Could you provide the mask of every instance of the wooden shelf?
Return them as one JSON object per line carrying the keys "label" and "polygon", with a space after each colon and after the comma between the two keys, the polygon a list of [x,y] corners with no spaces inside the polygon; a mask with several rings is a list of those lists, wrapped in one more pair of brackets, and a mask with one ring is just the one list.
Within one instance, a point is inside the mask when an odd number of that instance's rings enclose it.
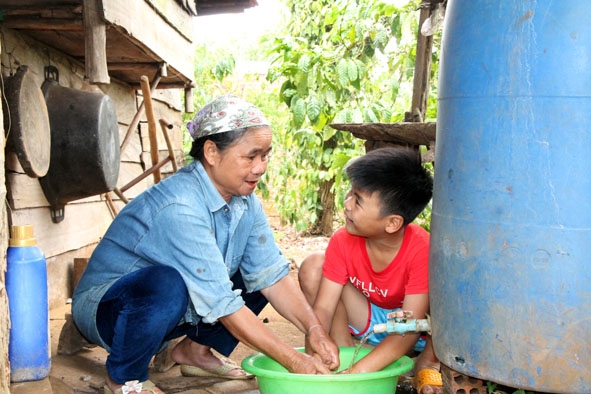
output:
{"label": "wooden shelf", "polygon": [[424,145],[429,146],[434,144],[436,135],[436,122],[419,123],[411,122],[402,122],[400,123],[362,123],[340,124],[331,124],[330,126],[338,130],[347,131],[351,132],[355,137],[370,141],[382,141],[394,143],[416,145]]}

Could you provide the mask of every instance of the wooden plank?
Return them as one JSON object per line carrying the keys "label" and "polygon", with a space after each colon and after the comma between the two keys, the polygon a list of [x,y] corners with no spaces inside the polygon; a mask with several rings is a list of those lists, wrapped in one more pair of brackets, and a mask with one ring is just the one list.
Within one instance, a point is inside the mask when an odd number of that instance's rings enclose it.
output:
{"label": "wooden plank", "polygon": [[48,258],[98,242],[112,221],[112,216],[105,201],[83,204],[68,204],[65,208],[64,220],[57,224],[49,220],[49,208],[36,208],[11,211],[12,225],[22,225],[29,224],[33,225],[39,247]]}
{"label": "wooden plank", "polygon": [[[14,31],[14,30],[1,28],[2,40],[2,44],[7,47],[11,48],[10,54],[2,51],[2,64],[7,65],[13,65],[13,69],[7,69],[5,72],[15,71],[17,64],[28,65],[29,73],[40,88],[45,78],[44,73],[44,68],[47,64],[47,56],[52,57],[52,64],[56,65],[53,51],[45,49],[46,54],[44,59],[36,53],[43,51],[42,46],[38,42],[27,36]],[[15,59],[18,63],[15,64]]]}
{"label": "wooden plank", "polygon": [[77,31],[83,29],[82,9],[81,5],[66,5],[54,4],[42,5],[37,2],[34,4],[2,4],[3,27],[14,29],[51,30],[69,31],[72,30]]}
{"label": "wooden plank", "polygon": [[193,33],[192,18],[176,2],[168,0],[144,0],[148,3],[158,12],[163,19],[164,19],[182,35],[189,41],[193,42]]}
{"label": "wooden plank", "polygon": [[[192,42],[182,35],[166,21],[145,1],[135,1],[103,0],[104,15],[107,22],[120,27],[131,34],[133,38],[147,50],[154,53],[189,80],[193,81],[193,47]],[[187,13],[186,18],[190,18]]]}
{"label": "wooden plank", "polygon": [[[0,281],[0,393],[10,393],[10,366],[8,358],[10,319],[7,294],[5,286],[4,274],[7,268],[6,256],[6,252],[8,245],[8,223],[6,209],[4,206],[0,211],[0,250],[2,250],[2,255],[0,259],[0,271],[2,278]],[[0,186],[0,199],[5,200],[7,196],[5,177],[5,155],[6,149],[0,150],[0,178],[3,182]],[[0,146],[5,147],[5,134],[3,131],[0,135]],[[5,38],[3,37],[0,46],[0,52],[4,55]],[[3,111],[0,111],[0,125],[4,125],[3,116]]]}
{"label": "wooden plank", "polygon": [[[168,131],[174,149],[182,149],[182,133],[180,125],[178,113],[176,114],[172,111],[167,110],[165,107],[159,106],[155,110],[157,120],[158,119],[165,119],[167,120],[172,119],[177,120],[172,122],[173,128]],[[139,126],[140,128],[140,134],[142,141],[142,145],[145,151],[149,151],[149,141],[145,138],[148,138],[148,126],[145,122],[141,122]],[[156,134],[159,150],[166,150],[166,141],[161,129]]]}
{"label": "wooden plank", "polygon": [[[175,110],[175,113],[182,112],[184,108],[182,100],[182,96],[184,92],[177,89],[157,89],[152,94],[152,99],[159,102],[164,103],[171,108]],[[173,119],[172,115],[170,118]]]}
{"label": "wooden plank", "polygon": [[87,77],[91,83],[109,84],[110,80],[107,66],[106,43],[106,25],[102,18],[99,4],[100,0],[83,0],[83,12],[85,36],[85,69]]}
{"label": "wooden plank", "polygon": [[83,23],[81,20],[59,19],[54,19],[34,20],[27,18],[13,17],[3,22],[3,26],[10,29],[45,31],[43,30],[62,31],[83,31]]}
{"label": "wooden plank", "polygon": [[79,249],[54,256],[46,258],[47,262],[48,292],[49,308],[52,309],[62,307],[65,301],[73,295],[73,259],[82,257],[89,258],[98,242],[98,239],[96,243],[92,243]]}
{"label": "wooden plank", "polygon": [[347,131],[351,132],[355,137],[367,140],[382,141],[387,141],[396,143],[416,145],[429,145],[435,141],[436,133],[436,123],[432,122],[423,123],[413,122],[404,122],[400,123],[373,123],[331,124],[330,126],[338,130]]}
{"label": "wooden plank", "polygon": [[[121,161],[130,162],[140,163],[141,159],[142,150],[141,141],[139,134],[139,130],[135,129],[132,133],[134,133],[130,139],[124,150],[121,151]],[[123,141],[127,133],[128,128],[120,125],[119,130],[120,141]]]}
{"label": "wooden plank", "polygon": [[[23,173],[18,173],[10,172],[6,174],[6,178],[8,186],[7,201],[9,202],[11,209],[17,210],[19,209],[43,207],[49,207],[49,204],[40,185],[38,178],[32,178]],[[72,204],[83,204],[88,202],[99,201],[101,200],[100,194],[72,201],[67,204],[68,206]]]}
{"label": "wooden plank", "polygon": [[[117,185],[118,189],[122,187],[143,173],[143,167],[138,163],[132,163],[122,162],[120,165],[120,173]],[[126,198],[131,199],[135,197],[153,184],[151,176],[144,180],[125,192],[124,194]],[[114,199],[116,199],[115,195],[110,196]]]}
{"label": "wooden plank", "polygon": [[14,152],[6,150],[5,149],[6,159],[5,167],[8,173],[15,172],[13,173],[24,174],[24,171],[21,165],[15,152]]}
{"label": "wooden plank", "polygon": [[27,175],[20,173],[7,173],[6,178],[8,189],[7,199],[10,205],[11,209],[16,210],[31,207],[48,207],[49,205],[41,188],[38,179],[29,177]]}
{"label": "wooden plank", "polygon": [[103,92],[109,96],[115,105],[115,110],[120,127],[123,125],[128,127],[136,112],[136,100],[137,102],[135,91],[124,85],[113,83],[106,85],[101,85],[100,87]]}

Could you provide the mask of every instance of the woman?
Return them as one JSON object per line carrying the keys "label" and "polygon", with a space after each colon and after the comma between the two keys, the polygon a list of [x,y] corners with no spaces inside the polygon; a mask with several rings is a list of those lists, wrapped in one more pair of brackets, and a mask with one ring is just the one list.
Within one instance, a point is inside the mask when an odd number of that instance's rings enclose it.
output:
{"label": "woman", "polygon": [[[338,367],[338,349],[322,327],[297,285],[289,276],[289,264],[277,247],[260,202],[253,193],[268,164],[271,151],[272,133],[268,122],[258,108],[236,96],[223,96],[214,100],[197,113],[188,128],[194,140],[191,155],[197,160],[175,174],[150,188],[131,201],[117,216],[93,253],[73,296],[73,317],[79,329],[90,341],[103,347],[108,351],[105,393],[163,393],[147,379],[150,359],[172,339],[186,336],[172,351],[172,359],[181,365],[181,372],[187,376],[223,376],[229,378],[248,378],[244,371],[227,359],[216,358],[211,348],[228,357],[239,341],[274,359],[294,373],[328,373]],[[282,341],[256,317],[268,301],[281,314],[303,331],[315,352],[312,356],[297,351]]]}

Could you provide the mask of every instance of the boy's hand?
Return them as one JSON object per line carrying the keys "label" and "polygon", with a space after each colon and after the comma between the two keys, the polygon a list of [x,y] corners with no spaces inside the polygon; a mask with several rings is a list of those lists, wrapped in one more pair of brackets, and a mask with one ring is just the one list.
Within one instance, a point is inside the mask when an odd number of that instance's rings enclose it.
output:
{"label": "boy's hand", "polygon": [[340,366],[339,350],[338,346],[326,332],[323,327],[319,325],[316,325],[311,327],[305,337],[305,345],[306,353],[320,360],[327,367],[331,370],[335,370]]}
{"label": "boy's hand", "polygon": [[387,318],[390,319],[398,318],[405,319],[412,319],[414,314],[413,311],[409,311],[400,309],[401,310],[394,311],[387,314]]}

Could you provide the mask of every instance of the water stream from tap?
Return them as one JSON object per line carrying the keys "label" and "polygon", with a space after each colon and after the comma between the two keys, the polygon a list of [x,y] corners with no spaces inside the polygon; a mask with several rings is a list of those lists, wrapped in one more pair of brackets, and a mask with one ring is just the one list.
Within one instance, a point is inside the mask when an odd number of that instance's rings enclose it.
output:
{"label": "water stream from tap", "polygon": [[370,336],[374,333],[373,330],[366,334],[362,337],[354,352],[349,366],[345,371],[349,374],[354,364],[358,354],[361,348],[367,341]]}

